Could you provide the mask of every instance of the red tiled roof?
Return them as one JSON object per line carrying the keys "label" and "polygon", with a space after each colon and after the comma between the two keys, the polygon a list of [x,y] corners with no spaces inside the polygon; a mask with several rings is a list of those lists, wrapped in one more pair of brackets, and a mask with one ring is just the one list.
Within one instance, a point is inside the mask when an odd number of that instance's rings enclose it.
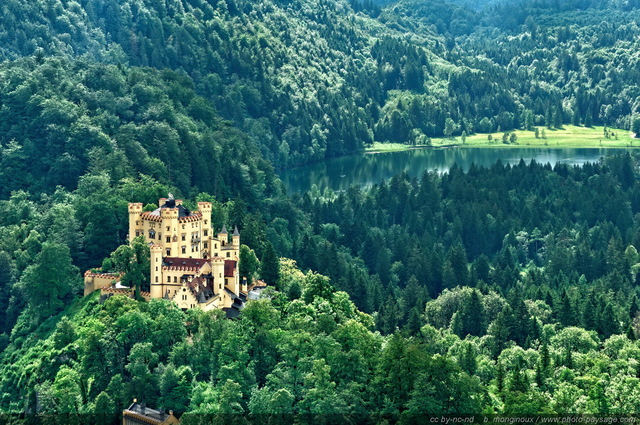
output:
{"label": "red tiled roof", "polygon": [[163,257],[163,266],[169,268],[185,270],[198,270],[205,264],[209,261],[204,259],[198,258],[190,258],[168,257]]}
{"label": "red tiled roof", "polygon": [[148,212],[144,212],[141,214],[141,218],[144,219],[152,221],[162,221],[162,220],[161,216],[157,215],[155,215],[151,212],[146,211]]}
{"label": "red tiled roof", "polygon": [[224,276],[227,277],[234,277],[235,275],[236,264],[237,262],[233,260],[225,260],[224,269]]}

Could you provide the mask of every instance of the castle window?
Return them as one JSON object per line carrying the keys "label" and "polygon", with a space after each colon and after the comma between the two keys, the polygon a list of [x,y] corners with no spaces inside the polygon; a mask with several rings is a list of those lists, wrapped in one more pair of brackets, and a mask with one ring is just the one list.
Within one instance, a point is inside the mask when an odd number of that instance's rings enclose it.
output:
{"label": "castle window", "polygon": [[171,283],[171,277],[169,276],[167,276],[167,282],[170,283]]}
{"label": "castle window", "polygon": [[154,230],[150,230],[149,233],[149,237],[150,239],[154,239],[155,237],[156,232]]}
{"label": "castle window", "polygon": [[206,242],[204,242],[204,249],[207,249],[208,247],[208,243]]}
{"label": "castle window", "polygon": [[228,254],[226,256],[228,257],[226,258],[230,258],[230,252],[225,253]]}
{"label": "castle window", "polygon": [[158,271],[158,267],[156,265],[155,269],[156,273]]}
{"label": "castle window", "polygon": [[171,249],[166,249],[166,256],[171,256]]}
{"label": "castle window", "polygon": [[182,246],[182,254],[186,254],[186,246]]}
{"label": "castle window", "polygon": [[174,235],[172,239],[173,242],[177,242],[177,240],[178,240],[176,235]]}
{"label": "castle window", "polygon": [[208,235],[208,230],[204,230],[203,233],[203,234],[206,238]]}
{"label": "castle window", "polygon": [[177,283],[177,276],[174,276],[174,283]]}
{"label": "castle window", "polygon": [[171,239],[168,235],[166,238],[166,242],[169,243],[171,242]]}
{"label": "castle window", "polygon": [[140,236],[140,231],[137,230],[136,233],[136,237]]}
{"label": "castle window", "polygon": [[136,221],[136,225],[139,225],[139,221]]}
{"label": "castle window", "polygon": [[205,226],[206,225],[208,224],[208,220],[205,219],[204,222]]}
{"label": "castle window", "polygon": [[182,229],[185,229],[186,225],[184,223],[182,226]]}
{"label": "castle window", "polygon": [[217,249],[217,244],[214,244],[214,248]]}
{"label": "castle window", "polygon": [[182,241],[186,241],[186,234],[183,233],[181,236],[182,237]]}
{"label": "castle window", "polygon": [[221,246],[224,247],[225,245],[225,241],[223,241],[225,240],[221,241]]}
{"label": "castle window", "polygon": [[158,276],[155,277],[155,282],[158,283]]}
{"label": "castle window", "polygon": [[169,233],[170,229],[170,226],[167,226],[167,230]]}

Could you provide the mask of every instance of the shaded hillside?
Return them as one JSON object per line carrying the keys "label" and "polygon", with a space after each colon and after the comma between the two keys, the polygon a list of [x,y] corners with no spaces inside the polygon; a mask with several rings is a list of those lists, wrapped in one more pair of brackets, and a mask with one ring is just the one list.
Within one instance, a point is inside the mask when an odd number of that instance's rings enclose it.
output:
{"label": "shaded hillside", "polygon": [[[566,123],[589,126],[596,124],[629,129],[633,117],[640,109],[640,93],[637,52],[640,32],[636,23],[640,15],[637,2],[598,2],[583,0],[568,2],[540,1],[524,2],[518,8],[510,4],[498,4],[482,11],[477,11],[440,2],[406,0],[383,12],[382,17],[409,32],[431,34],[435,31],[446,40],[447,53],[443,57],[460,68],[449,76],[448,94],[451,98],[468,100],[459,102],[460,118],[453,117],[456,124],[464,123],[464,117],[477,116],[472,126],[462,126],[466,131],[497,131],[515,127],[529,129],[534,125],[560,127]],[[481,96],[488,91],[496,93],[486,102]]]}
{"label": "shaded hillside", "polygon": [[[447,291],[427,305],[428,321],[413,337],[400,333],[386,337],[371,331],[372,318],[358,311],[344,292],[336,292],[327,278],[311,272],[303,275],[290,260],[283,260],[283,292],[270,290],[264,299],[249,303],[237,320],[224,320],[219,312],[183,311],[167,300],[155,300],[144,304],[116,295],[100,305],[95,295],[76,302],[38,327],[22,322],[0,359],[0,411],[14,423],[31,423],[39,419],[52,423],[118,423],[118,413],[135,398],[157,408],[182,414],[182,423],[228,423],[247,419],[265,421],[309,417],[323,423],[343,422],[378,423],[383,420],[420,422],[425,415],[482,413],[489,414],[635,414],[640,410],[634,393],[640,386],[635,370],[640,348],[632,336],[616,335],[604,338],[576,326],[562,327],[545,314],[546,303],[538,300],[506,299],[493,291],[482,292],[468,288]],[[530,318],[535,336],[520,344],[500,339],[522,329],[521,319]],[[468,328],[445,329],[440,322],[449,320],[451,307],[460,308],[466,316],[455,313],[453,320]],[[489,335],[477,337],[489,321]],[[40,415],[21,419],[20,412]],[[472,331],[463,339],[455,334]]]}

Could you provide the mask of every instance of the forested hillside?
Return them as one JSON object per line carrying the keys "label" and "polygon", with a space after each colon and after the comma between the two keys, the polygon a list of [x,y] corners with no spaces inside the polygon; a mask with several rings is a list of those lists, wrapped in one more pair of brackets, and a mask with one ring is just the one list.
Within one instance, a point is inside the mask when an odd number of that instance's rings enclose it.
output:
{"label": "forested hillside", "polygon": [[263,155],[280,167],[356,152],[373,140],[413,143],[423,142],[427,138],[541,126],[558,127],[567,122],[582,125],[602,124],[627,129],[638,108],[637,33],[638,5],[633,2],[525,2],[513,13],[511,3],[422,1],[402,0],[382,8],[372,2],[312,1],[307,0],[252,2],[242,0],[198,1],[57,1],[9,2],[3,5],[5,27],[0,34],[0,57],[11,60],[24,56],[40,57],[59,55],[104,63],[178,70],[190,77],[192,88],[224,118],[231,121],[259,146]]}
{"label": "forested hillside", "polygon": [[[107,424],[134,397],[175,413],[348,414],[353,422],[421,419],[414,415],[454,413],[639,413],[640,312],[640,191],[638,155],[623,154],[581,167],[533,163],[428,173],[416,180],[402,174],[372,187],[288,196],[276,174],[278,169],[362,150],[370,142],[426,143],[429,138],[545,127],[606,125],[640,133],[638,1],[461,1],[197,0],[7,0],[0,5],[0,363],[0,413],[35,413],[65,424],[72,419],[55,414],[106,414],[92,419]],[[212,201],[214,226],[238,226],[242,236],[242,273],[269,281],[265,299],[249,304],[237,320],[227,321],[215,314],[186,313],[161,300],[146,303],[115,297],[101,305],[95,296],[81,299],[81,271],[90,268],[125,271],[144,264],[146,252],[125,250],[129,201],[152,204],[171,191],[193,208],[197,201]]]}

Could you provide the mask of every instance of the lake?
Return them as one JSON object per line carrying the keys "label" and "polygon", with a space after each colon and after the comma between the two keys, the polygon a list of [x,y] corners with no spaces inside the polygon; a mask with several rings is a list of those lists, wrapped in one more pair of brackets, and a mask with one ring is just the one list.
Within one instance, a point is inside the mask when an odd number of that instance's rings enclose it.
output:
{"label": "lake", "polygon": [[372,153],[344,157],[283,171],[280,176],[285,186],[290,194],[306,191],[315,183],[321,191],[328,187],[336,191],[346,189],[352,185],[369,186],[403,172],[412,177],[419,177],[426,171],[446,172],[455,162],[466,171],[472,163],[481,166],[490,166],[499,159],[504,163],[517,164],[521,158],[528,163],[533,159],[540,163],[549,163],[553,165],[559,162],[574,165],[579,165],[589,162],[597,162],[601,157],[624,150],[591,148],[569,149],[533,148],[448,148],[444,149],[418,149],[396,152]]}

